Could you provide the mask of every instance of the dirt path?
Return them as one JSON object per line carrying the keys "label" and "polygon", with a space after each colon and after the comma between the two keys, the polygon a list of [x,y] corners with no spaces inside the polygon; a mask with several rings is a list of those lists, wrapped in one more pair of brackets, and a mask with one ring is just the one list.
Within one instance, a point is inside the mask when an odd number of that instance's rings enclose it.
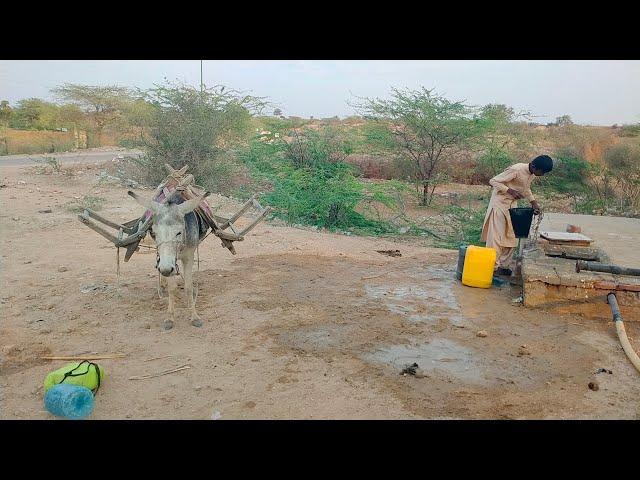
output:
{"label": "dirt path", "polygon": [[[96,186],[98,169],[84,166],[82,176],[34,175],[19,167],[0,168],[1,231],[2,313],[0,328],[0,419],[50,419],[42,404],[42,386],[46,373],[67,363],[41,360],[44,354],[66,355],[85,352],[126,353],[125,359],[100,361],[108,375],[96,399],[95,419],[209,419],[217,411],[223,419],[258,418],[402,419],[409,418],[640,418],[640,375],[631,367],[619,346],[612,325],[570,316],[554,316],[511,303],[520,293],[514,288],[480,290],[463,287],[454,280],[456,252],[379,239],[328,234],[263,223],[238,247],[234,257],[210,236],[201,249],[197,309],[206,324],[200,329],[190,326],[184,302],[177,305],[182,318],[169,333],[160,328],[166,313],[166,300],[157,297],[153,254],[142,251],[121,267],[121,287],[116,289],[115,247],[80,223],[65,205],[87,194],[105,197],[104,215],[115,220],[131,220],[142,212],[120,186]],[[151,374],[189,363],[190,369],[148,380],[128,380],[131,376]],[[402,365],[416,361],[424,371],[424,378],[399,375]],[[234,210],[236,203],[214,195],[210,202],[224,214]],[[640,346],[640,325],[626,326],[635,348]],[[375,251],[399,248],[403,256],[392,259]],[[597,379],[600,389],[592,392],[586,384]],[[613,374],[593,374],[600,367],[612,370]],[[478,330],[486,330],[488,337],[477,337]],[[97,288],[82,294],[88,284]]]}

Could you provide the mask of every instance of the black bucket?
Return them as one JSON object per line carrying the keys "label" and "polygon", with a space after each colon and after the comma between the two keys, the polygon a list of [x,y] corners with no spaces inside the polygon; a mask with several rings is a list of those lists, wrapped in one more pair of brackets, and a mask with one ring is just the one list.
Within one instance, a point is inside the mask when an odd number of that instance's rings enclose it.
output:
{"label": "black bucket", "polygon": [[516,238],[528,238],[534,212],[534,209],[529,207],[523,208],[510,208],[509,211],[514,231]]}

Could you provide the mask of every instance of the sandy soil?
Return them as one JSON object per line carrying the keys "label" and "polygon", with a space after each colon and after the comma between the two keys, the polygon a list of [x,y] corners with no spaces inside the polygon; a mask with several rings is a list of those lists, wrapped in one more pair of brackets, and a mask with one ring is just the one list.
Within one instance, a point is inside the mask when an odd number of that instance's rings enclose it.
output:
{"label": "sandy soil", "polygon": [[[97,167],[84,167],[82,175],[36,175],[21,167],[2,167],[1,175],[2,315],[0,329],[0,419],[52,419],[43,407],[43,382],[46,374],[68,362],[42,360],[43,356],[92,353],[126,353],[123,359],[101,360],[108,374],[97,396],[93,419],[252,419],[577,418],[640,418],[640,378],[621,350],[611,323],[529,310],[511,301],[520,295],[518,287],[484,290],[466,288],[454,280],[457,252],[426,248],[409,242],[335,235],[262,222],[237,249],[235,257],[209,236],[200,250],[197,310],[205,322],[202,328],[191,327],[183,300],[178,304],[181,321],[168,333],[161,328],[167,309],[166,300],[157,297],[154,255],[143,249],[121,268],[121,286],[116,286],[115,247],[78,221],[67,205],[87,194],[107,199],[102,214],[114,220],[129,220],[141,215],[141,208],[117,185],[97,185]],[[221,214],[233,212],[237,202],[213,195],[210,202]],[[187,364],[192,368],[148,380],[129,380],[131,376],[151,374]],[[403,365],[416,362],[425,374],[420,377],[399,375]],[[640,324],[626,325],[634,346],[640,350]],[[391,258],[375,250],[400,249],[402,257]],[[592,380],[600,383],[597,392],[587,388]],[[601,366],[614,372],[594,374]],[[98,287],[82,294],[87,285]],[[475,335],[484,329],[487,337]]]}

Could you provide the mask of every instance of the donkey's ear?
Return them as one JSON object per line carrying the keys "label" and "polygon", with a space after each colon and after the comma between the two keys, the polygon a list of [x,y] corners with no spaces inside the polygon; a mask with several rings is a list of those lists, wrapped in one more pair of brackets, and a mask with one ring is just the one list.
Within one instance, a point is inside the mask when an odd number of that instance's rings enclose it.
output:
{"label": "donkey's ear", "polygon": [[158,211],[159,204],[155,201],[149,200],[144,199],[132,191],[127,191],[128,195],[132,197],[138,203],[142,206],[156,214]]}
{"label": "donkey's ear", "polygon": [[178,205],[179,212],[183,215],[185,215],[193,211],[204,199],[210,195],[210,192],[207,191],[202,195],[192,199],[184,202]]}

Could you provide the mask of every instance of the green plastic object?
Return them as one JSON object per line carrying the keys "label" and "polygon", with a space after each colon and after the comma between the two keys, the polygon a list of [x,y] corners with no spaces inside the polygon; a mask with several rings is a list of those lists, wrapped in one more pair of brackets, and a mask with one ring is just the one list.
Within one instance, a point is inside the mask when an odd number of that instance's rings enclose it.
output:
{"label": "green plastic object", "polygon": [[100,385],[104,382],[105,374],[104,368],[94,363],[84,362],[73,362],[63,367],[48,374],[45,380],[44,385],[45,393],[52,387],[57,384],[62,383],[83,386],[91,390],[95,393]]}

